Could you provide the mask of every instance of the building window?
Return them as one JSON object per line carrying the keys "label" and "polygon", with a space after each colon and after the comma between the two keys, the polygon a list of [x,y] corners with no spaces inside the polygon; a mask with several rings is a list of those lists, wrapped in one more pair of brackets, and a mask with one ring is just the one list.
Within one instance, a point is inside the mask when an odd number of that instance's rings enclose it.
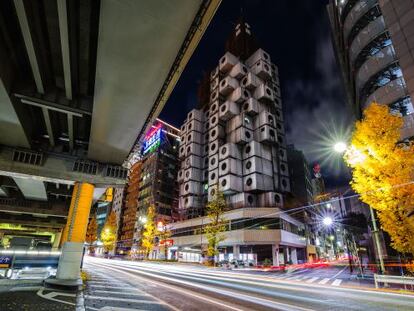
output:
{"label": "building window", "polygon": [[362,49],[356,58],[353,65],[355,72],[357,72],[364,62],[370,57],[375,55],[384,48],[392,44],[390,37],[388,32],[386,31],[379,35],[373,40],[365,47]]}
{"label": "building window", "polygon": [[411,100],[412,99],[408,96],[405,97],[400,99],[388,105],[390,107],[391,113],[398,113],[404,116],[411,114],[414,112],[413,106]]}

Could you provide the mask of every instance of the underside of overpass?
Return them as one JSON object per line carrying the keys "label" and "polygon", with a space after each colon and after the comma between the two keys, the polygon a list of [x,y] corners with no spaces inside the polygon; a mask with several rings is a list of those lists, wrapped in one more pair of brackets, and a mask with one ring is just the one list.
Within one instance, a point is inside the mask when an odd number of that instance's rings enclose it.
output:
{"label": "underside of overpass", "polygon": [[0,224],[23,225],[43,230],[61,228],[65,222],[75,181],[95,184],[95,196],[99,197],[107,186],[123,187],[128,169],[122,166],[134,145],[160,112],[219,5],[220,1],[206,0],[155,0],[147,1],[125,0],[121,1],[105,0],[2,0],[0,4]]}

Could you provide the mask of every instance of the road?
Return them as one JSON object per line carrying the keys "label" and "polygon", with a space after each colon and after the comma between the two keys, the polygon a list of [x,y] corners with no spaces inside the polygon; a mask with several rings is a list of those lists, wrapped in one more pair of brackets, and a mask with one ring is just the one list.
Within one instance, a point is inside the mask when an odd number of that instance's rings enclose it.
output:
{"label": "road", "polygon": [[369,290],[348,288],[339,286],[314,283],[309,281],[289,280],[237,271],[228,271],[191,265],[164,263],[136,262],[85,257],[84,269],[91,275],[85,293],[86,310],[108,310],[112,307],[124,308],[124,310],[278,310],[288,311],[293,310],[305,311],[314,310],[377,310],[414,310],[414,295],[407,295]]}

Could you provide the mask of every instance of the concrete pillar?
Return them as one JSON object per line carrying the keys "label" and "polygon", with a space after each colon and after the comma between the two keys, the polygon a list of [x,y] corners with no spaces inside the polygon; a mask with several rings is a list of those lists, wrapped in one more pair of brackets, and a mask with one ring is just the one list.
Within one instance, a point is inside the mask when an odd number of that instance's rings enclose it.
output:
{"label": "concrete pillar", "polygon": [[293,264],[298,264],[297,255],[297,249],[295,248],[291,248],[291,260]]}
{"label": "concrete pillar", "polygon": [[285,246],[283,247],[284,251],[284,262],[285,264],[289,264],[289,262],[291,258],[290,259],[289,247]]}
{"label": "concrete pillar", "polygon": [[[77,281],[80,277],[80,267],[83,255],[83,246],[85,239],[89,215],[93,197],[94,187],[93,185],[86,183],[79,183],[77,182],[74,187],[70,208],[66,225],[63,232],[61,242],[63,246],[62,249],[62,253],[60,257],[56,277],[57,281],[61,280],[66,284],[70,283],[69,280]],[[54,282],[55,284],[59,284],[58,282]]]}
{"label": "concrete pillar", "polygon": [[279,254],[279,246],[277,245],[272,245],[272,252],[273,266],[278,266],[280,265]]}
{"label": "concrete pillar", "polygon": [[240,245],[234,245],[233,248],[233,259],[238,259],[236,260],[240,259]]}

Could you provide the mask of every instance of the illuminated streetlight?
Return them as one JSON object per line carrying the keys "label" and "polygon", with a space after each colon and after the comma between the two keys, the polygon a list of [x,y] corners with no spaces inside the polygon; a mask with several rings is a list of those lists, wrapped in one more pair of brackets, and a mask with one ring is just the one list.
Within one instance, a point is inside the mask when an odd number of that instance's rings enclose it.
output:
{"label": "illuminated streetlight", "polygon": [[328,227],[332,225],[333,223],[333,219],[330,217],[328,216],[323,219],[323,224]]}
{"label": "illuminated streetlight", "polygon": [[346,143],[342,142],[337,142],[333,147],[335,151],[335,152],[340,153],[344,153],[346,151],[347,147]]}

